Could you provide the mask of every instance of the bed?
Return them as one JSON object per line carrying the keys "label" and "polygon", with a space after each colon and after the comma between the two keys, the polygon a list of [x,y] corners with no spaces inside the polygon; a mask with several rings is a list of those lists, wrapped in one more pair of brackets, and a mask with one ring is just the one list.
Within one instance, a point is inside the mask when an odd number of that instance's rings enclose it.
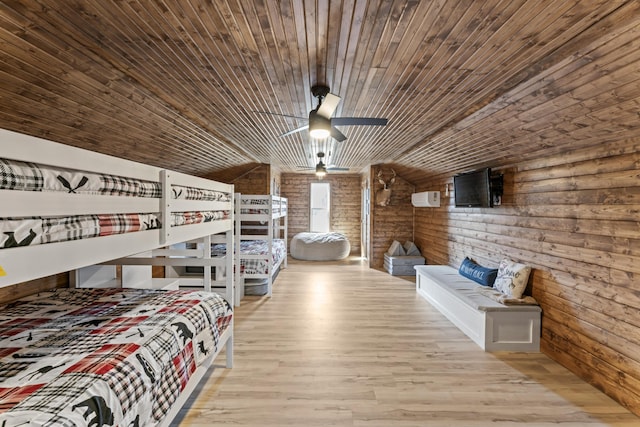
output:
{"label": "bed", "polygon": [[[270,195],[250,195],[236,193],[235,198],[235,252],[239,254],[237,263],[240,267],[235,269],[236,281],[239,285],[236,297],[237,303],[243,297],[248,286],[264,284],[266,288],[266,294],[271,297],[273,282],[280,268],[287,268],[287,228],[288,200],[282,197]],[[223,247],[217,246],[213,250],[220,251]]]}
{"label": "bed", "polygon": [[172,409],[192,378],[203,370],[218,353],[230,332],[232,309],[226,301],[209,292],[197,291],[193,292],[126,289],[57,289],[22,299],[0,308],[0,380],[0,424],[6,427],[24,425],[50,425],[63,426],[104,425],[137,426],[162,424],[166,413]]}
{"label": "bed", "polygon": [[[21,424],[14,421],[41,412],[54,414],[50,425],[101,425],[95,418],[96,411],[115,421],[104,425],[167,425],[174,416],[221,349],[226,348],[226,366],[231,368],[233,359],[233,277],[226,278],[223,295],[205,290],[185,291],[175,279],[169,279],[175,286],[167,287],[167,279],[151,277],[150,265],[192,264],[233,268],[233,256],[226,256],[213,260],[207,250],[196,256],[176,253],[172,246],[181,242],[199,240],[210,241],[212,235],[221,235],[231,244],[234,240],[234,207],[233,186],[100,154],[5,130],[0,132],[0,288],[71,270],[81,286],[106,289],[67,289],[44,292],[13,303],[0,312],[0,425],[7,427]],[[164,346],[179,370],[173,371],[174,381],[151,397],[143,393],[152,377],[160,382],[159,356],[153,363],[144,342],[127,340],[143,336],[167,336]],[[97,376],[106,375],[105,369],[115,374],[109,385],[116,392],[100,391],[93,394]],[[63,385],[63,398],[57,397],[43,381],[55,388],[69,379],[63,375],[72,376],[73,387]],[[87,355],[73,349],[86,340]],[[115,277],[109,277],[114,267],[108,263],[123,265]],[[100,345],[96,350],[91,341],[97,334]],[[125,380],[125,374],[131,373],[138,379]],[[118,384],[130,384],[124,393]],[[99,372],[92,372],[94,360]],[[175,304],[176,312],[166,311]],[[71,345],[70,351],[61,344]]]}
{"label": "bed", "polygon": [[[179,278],[182,283],[197,286],[210,280],[213,286],[227,276],[227,272],[233,272],[235,286],[234,295],[234,303],[237,307],[247,291],[259,290],[254,294],[271,296],[273,282],[280,268],[286,268],[287,264],[287,198],[268,195],[248,195],[236,193],[234,199],[235,234],[231,245],[221,236],[211,236],[210,241],[179,247],[186,252],[192,251],[198,253],[209,248],[210,268],[203,268],[201,264],[192,264],[181,266],[173,266],[167,273],[170,277]],[[226,258],[228,247],[233,247],[235,252],[241,254],[235,257],[233,268],[229,268],[227,264],[215,266],[215,260]],[[204,274],[208,277],[203,279]]]}

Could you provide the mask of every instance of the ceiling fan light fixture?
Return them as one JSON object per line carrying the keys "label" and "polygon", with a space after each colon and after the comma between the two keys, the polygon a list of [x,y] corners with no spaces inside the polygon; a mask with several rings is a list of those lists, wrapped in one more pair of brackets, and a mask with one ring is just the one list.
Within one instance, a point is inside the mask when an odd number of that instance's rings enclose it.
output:
{"label": "ceiling fan light fixture", "polygon": [[326,138],[330,135],[330,131],[326,129],[321,129],[315,128],[317,129],[311,129],[310,132],[310,136],[315,139],[322,139]]}
{"label": "ceiling fan light fixture", "polygon": [[323,139],[329,137],[331,132],[331,124],[330,119],[328,119],[319,115],[314,111],[312,111],[309,116],[309,133],[312,138],[317,139]]}
{"label": "ceiling fan light fixture", "polygon": [[317,177],[321,178],[325,176],[326,176],[327,172],[326,167],[322,161],[320,160],[318,164],[316,165],[316,169],[315,173]]}

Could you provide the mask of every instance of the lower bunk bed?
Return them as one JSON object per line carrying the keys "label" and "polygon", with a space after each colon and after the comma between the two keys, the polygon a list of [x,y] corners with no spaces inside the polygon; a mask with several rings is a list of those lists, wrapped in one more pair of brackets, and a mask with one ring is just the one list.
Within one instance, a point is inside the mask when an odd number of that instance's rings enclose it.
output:
{"label": "lower bunk bed", "polygon": [[[171,245],[221,234],[232,244],[234,219],[233,186],[92,152],[0,129],[0,288],[33,289],[28,281],[56,275],[83,278],[89,289],[38,287],[37,293],[14,301],[4,300],[0,310],[0,426],[164,426],[169,424],[224,347],[228,369],[233,364],[233,276],[226,278],[223,295],[205,290],[189,291],[168,285],[167,279],[152,277],[150,265],[192,264],[233,268],[232,255],[215,261],[203,256],[188,260],[172,258]],[[92,289],[91,284],[113,282],[104,289]],[[120,265],[114,278],[111,264],[115,258]]]}
{"label": "lower bunk bed", "polygon": [[231,335],[232,310],[229,304],[217,294],[203,291],[172,291],[125,289],[57,289],[24,298],[0,308],[0,380],[0,425],[7,427],[32,425],[43,426],[123,426],[166,425],[175,415],[193,386],[200,379]]}

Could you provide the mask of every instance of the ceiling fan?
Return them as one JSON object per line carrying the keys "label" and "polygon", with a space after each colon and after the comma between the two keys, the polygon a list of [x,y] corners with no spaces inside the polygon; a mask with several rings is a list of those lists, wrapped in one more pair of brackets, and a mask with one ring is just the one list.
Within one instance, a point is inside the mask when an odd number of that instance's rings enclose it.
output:
{"label": "ceiling fan", "polygon": [[349,168],[345,168],[333,166],[329,166],[325,165],[322,159],[326,156],[324,152],[318,152],[317,156],[319,160],[316,166],[314,167],[299,166],[299,168],[307,170],[315,170],[316,176],[320,177],[324,177],[327,173],[327,171],[349,171]]}
{"label": "ceiling fan", "polygon": [[[310,111],[308,118],[308,124],[280,135],[281,138],[309,128],[309,133],[312,138],[319,139],[326,138],[330,136],[340,142],[344,141],[348,138],[334,126],[345,125],[366,125],[383,126],[387,124],[388,120],[384,118],[352,117],[331,117],[335,111],[341,99],[339,96],[331,93],[329,87],[324,85],[316,85],[311,88],[313,96],[319,100],[316,108]],[[303,117],[291,116],[268,112],[258,111],[260,113],[291,117],[306,120],[307,118]]]}

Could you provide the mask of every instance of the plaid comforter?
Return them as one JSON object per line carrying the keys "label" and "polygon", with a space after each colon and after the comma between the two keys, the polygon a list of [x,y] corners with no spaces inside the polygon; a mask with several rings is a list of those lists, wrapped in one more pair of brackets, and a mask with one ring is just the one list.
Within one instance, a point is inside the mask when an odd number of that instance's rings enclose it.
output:
{"label": "plaid comforter", "polygon": [[[268,267],[268,242],[265,240],[243,240],[240,244],[240,253],[241,251],[240,262],[241,274],[245,275],[260,274],[269,274]],[[286,252],[285,241],[282,239],[274,239],[272,242],[272,249],[271,258],[274,265],[286,257]],[[224,256],[226,253],[226,244],[212,244],[212,256]],[[265,257],[258,259],[251,259],[243,258],[242,255],[265,255]]]}
{"label": "plaid comforter", "polygon": [[231,321],[232,309],[220,295],[201,291],[168,291],[109,289],[60,289],[25,298],[0,308],[0,425],[5,427],[28,426],[134,426],[153,425],[161,420],[182,391],[190,377],[207,356],[219,351],[219,338]]}
{"label": "plaid comforter", "polygon": [[[6,219],[0,218],[0,249],[91,238],[160,228],[161,225],[157,214],[116,214],[82,215],[66,217],[33,218],[19,219]],[[178,226],[196,224],[229,218],[229,211],[205,211],[203,212],[180,212],[172,213],[171,226]]]}

